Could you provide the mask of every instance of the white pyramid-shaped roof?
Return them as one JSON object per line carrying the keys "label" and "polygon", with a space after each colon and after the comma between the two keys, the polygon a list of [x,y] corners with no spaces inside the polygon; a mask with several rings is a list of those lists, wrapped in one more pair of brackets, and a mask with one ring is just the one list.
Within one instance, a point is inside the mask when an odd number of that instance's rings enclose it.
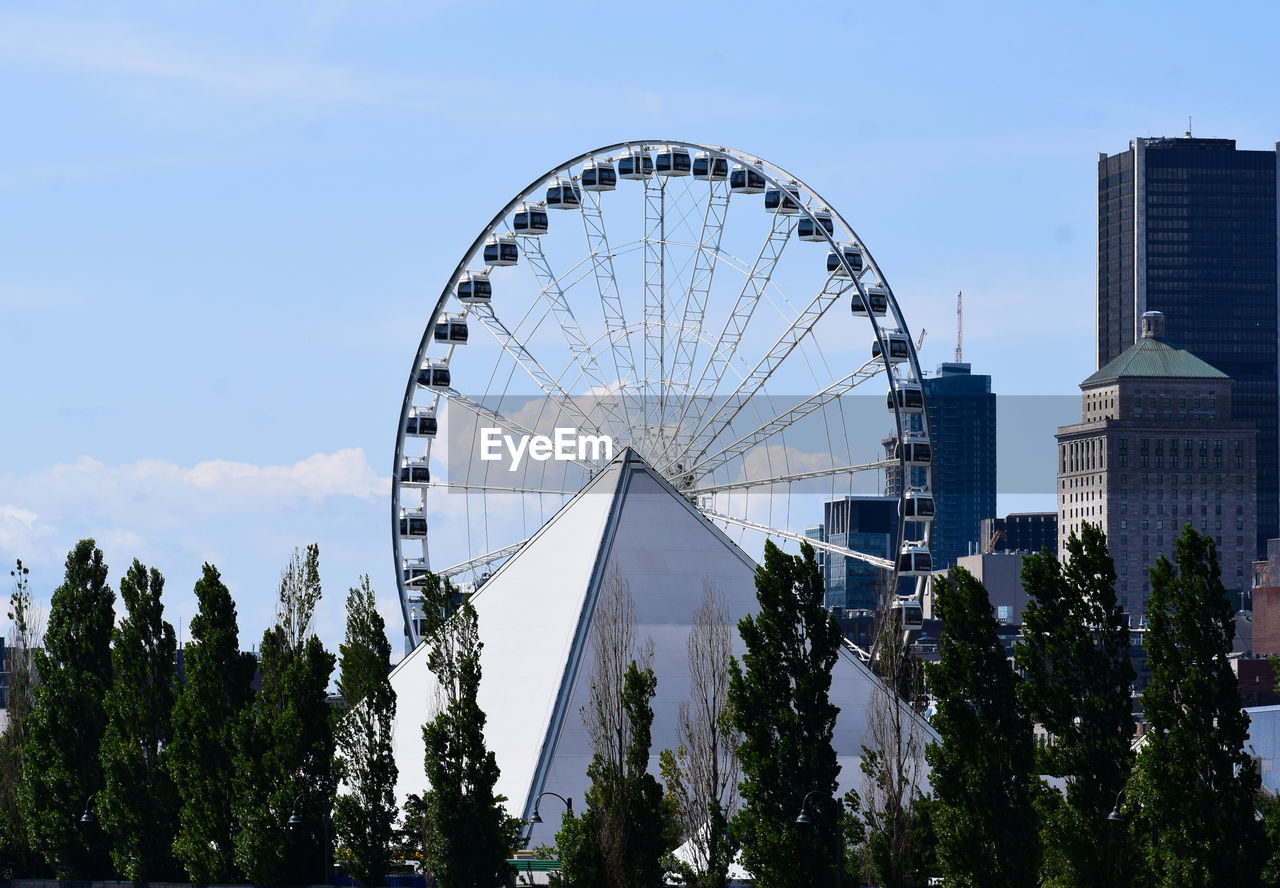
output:
{"label": "white pyramid-shaped roof", "polygon": [[[678,705],[690,697],[687,639],[707,579],[723,597],[733,620],[756,611],[753,561],[633,451],[625,451],[573,498],[483,585],[473,598],[483,645],[479,702],[487,716],[486,739],[502,771],[496,791],[506,796],[511,813],[528,818],[538,793],[549,790],[574,799],[581,810],[592,747],[580,714],[589,698],[592,653],[589,639],[595,603],[606,578],[616,569],[634,597],[638,641],[653,640],[656,677],[651,772],[658,774],[658,752],[678,746]],[[398,700],[396,757],[399,768],[398,798],[425,790],[421,726],[437,711],[435,678],[427,669],[427,646],[418,646],[391,673]],[[843,650],[833,672],[832,699],[841,708],[834,739],[841,764],[841,790],[861,785],[859,762],[862,744],[872,745],[867,734],[866,703],[879,681],[849,652]],[[534,827],[531,844],[552,843],[560,821],[554,799],[542,807],[544,823]]]}

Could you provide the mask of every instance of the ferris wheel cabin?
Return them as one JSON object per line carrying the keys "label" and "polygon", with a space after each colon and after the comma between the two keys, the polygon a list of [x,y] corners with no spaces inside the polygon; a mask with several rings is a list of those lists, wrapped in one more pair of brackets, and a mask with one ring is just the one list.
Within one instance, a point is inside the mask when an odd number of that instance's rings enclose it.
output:
{"label": "ferris wheel cabin", "polygon": [[486,265],[493,267],[507,267],[517,265],[519,254],[517,243],[514,237],[499,235],[493,235],[486,240],[483,250],[483,260]]}
{"label": "ferris wheel cabin", "polygon": [[405,435],[415,437],[435,437],[438,431],[438,424],[434,408],[421,409],[413,406],[410,410],[406,420]]}
{"label": "ferris wheel cabin", "polygon": [[834,231],[833,219],[829,212],[819,210],[813,213],[811,217],[807,215],[801,217],[798,222],[797,229],[797,238],[803,241],[814,242],[824,242],[826,238],[823,233],[825,231],[827,235],[832,235]]}
{"label": "ferris wheel cabin", "polygon": [[527,204],[521,204],[514,215],[513,222],[513,229],[517,235],[537,236],[548,233],[549,223],[548,215],[545,209]]}
{"label": "ferris wheel cabin", "polygon": [[[895,330],[882,331],[883,339],[888,348],[888,358],[891,363],[898,363],[908,360],[910,346],[908,338],[905,334]],[[872,342],[872,358],[880,358],[883,353],[881,342],[878,338]]]}
{"label": "ferris wheel cabin", "polygon": [[424,559],[413,559],[405,558],[402,562],[402,573],[403,579],[406,585],[417,585],[426,579],[429,572]]}
{"label": "ferris wheel cabin", "polygon": [[905,493],[902,503],[902,512],[904,520],[925,523],[932,522],[935,515],[935,504],[934,497],[929,493],[923,491],[909,490]]}
{"label": "ferris wheel cabin", "polygon": [[736,194],[756,194],[763,193],[766,188],[766,181],[762,173],[751,167],[743,166],[736,166],[731,172],[729,178],[730,192]]}
{"label": "ferris wheel cabin", "polygon": [[557,178],[553,184],[548,187],[546,194],[546,205],[548,209],[559,209],[564,210],[579,209],[581,205],[581,192],[577,185],[571,180],[566,178]]}
{"label": "ferris wheel cabin", "polygon": [[727,159],[713,156],[706,151],[696,153],[693,162],[692,171],[695,179],[704,180],[725,181],[729,176]]}
{"label": "ferris wheel cabin", "polygon": [[658,175],[675,176],[688,176],[691,171],[692,163],[688,150],[680,147],[669,147],[660,150],[656,156],[656,171]]}
{"label": "ferris wheel cabin", "polygon": [[903,545],[898,558],[897,567],[899,577],[920,576],[928,576],[932,571],[932,564],[931,553],[923,543],[912,542]]}
{"label": "ferris wheel cabin", "polygon": [[636,149],[630,149],[618,162],[618,176],[623,179],[638,180],[649,178],[654,173],[654,163],[652,157],[646,152]]}
{"label": "ferris wheel cabin", "polygon": [[921,603],[913,598],[907,597],[899,597],[894,607],[894,613],[898,620],[900,628],[907,631],[917,631],[923,628],[923,611]]}
{"label": "ferris wheel cabin", "polygon": [[[848,267],[852,268],[854,275],[860,275],[864,268],[862,252],[859,247],[853,244],[842,244],[835,250],[829,251],[827,258],[827,272],[838,277],[849,277]],[[848,268],[841,262],[841,255],[846,260]]]}
{"label": "ferris wheel cabin", "polygon": [[433,336],[436,342],[456,344],[465,344],[468,340],[468,327],[467,322],[462,316],[451,316],[445,315],[436,322]]}
{"label": "ferris wheel cabin", "polygon": [[905,439],[896,442],[893,454],[894,460],[903,460],[907,466],[916,467],[923,467],[931,465],[932,459],[931,445],[928,439],[921,436],[909,435]]}
{"label": "ferris wheel cabin", "polygon": [[472,305],[477,304],[490,304],[492,296],[492,284],[487,276],[468,272],[463,275],[458,284],[456,292],[457,299],[464,304]]}
{"label": "ferris wheel cabin", "polygon": [[427,520],[423,510],[419,509],[407,510],[402,509],[399,521],[399,534],[402,538],[411,539],[423,539],[427,537]]}
{"label": "ferris wheel cabin", "polygon": [[793,182],[783,187],[770,187],[765,191],[764,206],[767,212],[783,214],[794,214],[798,212],[800,198],[798,185]]}
{"label": "ferris wheel cabin", "polygon": [[443,390],[449,388],[451,381],[449,366],[447,360],[440,359],[425,361],[418,371],[417,382],[420,386],[434,390]]}
{"label": "ferris wheel cabin", "polygon": [[866,304],[870,304],[871,313],[878,317],[887,315],[888,300],[886,291],[877,284],[866,288],[866,300],[865,304],[861,293],[855,291],[851,298],[851,311],[856,315],[867,315]]}
{"label": "ferris wheel cabin", "polygon": [[399,474],[400,483],[404,486],[421,487],[430,483],[430,473],[425,457],[420,458],[405,458],[402,462]]}
{"label": "ferris wheel cabin", "polygon": [[906,413],[919,413],[923,411],[924,405],[923,389],[919,383],[912,381],[901,381],[895,389],[891,389],[887,395],[887,405],[890,410],[896,408]]}
{"label": "ferris wheel cabin", "polygon": [[598,192],[615,190],[617,182],[617,173],[612,164],[605,161],[588,160],[583,166],[580,178],[580,184],[583,190]]}

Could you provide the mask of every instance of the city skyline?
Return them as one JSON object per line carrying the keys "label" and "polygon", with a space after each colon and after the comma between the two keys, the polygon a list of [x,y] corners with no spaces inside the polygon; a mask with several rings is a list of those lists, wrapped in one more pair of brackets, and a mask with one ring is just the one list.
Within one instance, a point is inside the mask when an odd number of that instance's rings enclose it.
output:
{"label": "city skyline", "polygon": [[[1190,112],[1195,132],[1266,150],[1280,134],[1270,82],[1235,85],[1267,70],[1266,26],[1240,35],[1232,25],[1169,16],[1150,42],[1150,56],[1091,72],[1077,52],[1093,38],[1089,14],[939,10],[922,17],[870,8],[846,19],[832,8],[797,12],[786,29],[830,66],[858,47],[857,115],[832,121],[832,98],[804,79],[799,57],[770,56],[774,78],[757,72],[765,48],[748,15],[722,20],[673,6],[653,8],[678,20],[663,36],[634,41],[614,13],[589,22],[541,8],[504,11],[499,29],[474,7],[278,7],[229,16],[205,9],[136,8],[127,14],[30,4],[0,15],[0,64],[15,126],[4,148],[0,311],[7,333],[1,361],[8,432],[0,458],[0,558],[24,558],[41,600],[60,582],[62,558],[80,536],[96,536],[117,579],[135,555],[166,573],[170,619],[184,631],[201,560],[216,562],[236,594],[246,648],[270,621],[277,577],[294,547],[318,540],[327,595],[319,614],[320,635],[336,647],[346,588],[369,571],[389,625],[397,624],[388,496],[397,403],[430,296],[439,290],[465,246],[503,202],[548,166],[600,144],[650,134],[732,145],[773,159],[804,177],[851,220],[890,278],[914,333],[927,327],[922,366],[948,360],[955,346],[954,292],[966,290],[965,358],[1004,396],[1071,396],[1092,368],[1097,151],[1114,151],[1136,135],[1180,135]],[[1140,102],[1103,91],[1105,80],[1155,66],[1163,84]],[[1054,478],[1046,475],[1043,495],[998,502],[997,514],[1049,506]],[[497,63],[482,74],[462,74],[473,52]],[[537,58],[536,76],[520,78],[511,62]],[[1050,30],[1058,36],[1048,46],[1021,36]],[[694,83],[719,85],[711,107]],[[706,51],[706,33],[724,35],[723,48]],[[1142,10],[1116,14],[1136,25]]]}

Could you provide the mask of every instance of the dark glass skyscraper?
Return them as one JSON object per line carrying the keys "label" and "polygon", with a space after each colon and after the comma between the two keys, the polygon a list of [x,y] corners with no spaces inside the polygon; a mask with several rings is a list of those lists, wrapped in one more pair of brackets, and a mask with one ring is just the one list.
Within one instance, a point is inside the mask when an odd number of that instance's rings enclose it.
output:
{"label": "dark glass skyscraper", "polygon": [[1167,339],[1228,374],[1233,381],[1234,417],[1257,424],[1257,550],[1262,553],[1267,539],[1280,536],[1280,397],[1277,358],[1280,243],[1277,238],[1277,173],[1280,151],[1237,151],[1234,139],[1136,138],[1125,153],[1098,156],[1097,367],[1103,367],[1139,339],[1142,313],[1160,310],[1167,318]]}

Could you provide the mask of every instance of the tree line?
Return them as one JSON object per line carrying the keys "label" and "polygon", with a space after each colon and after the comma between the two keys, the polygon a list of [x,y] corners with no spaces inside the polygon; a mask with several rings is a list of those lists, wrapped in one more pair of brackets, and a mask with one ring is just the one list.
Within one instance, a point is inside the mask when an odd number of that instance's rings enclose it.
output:
{"label": "tree line", "polygon": [[[759,609],[733,625],[718,590],[706,582],[688,643],[691,698],[679,709],[679,746],[660,752],[658,774],[650,772],[655,676],[651,641],[638,638],[631,590],[616,571],[602,585],[591,629],[590,700],[580,714],[593,746],[584,807],[564,812],[554,846],[536,850],[561,862],[552,882],[575,888],[655,888],[669,878],[700,888],[724,888],[734,858],[761,883],[784,888],[824,884],[923,885],[936,876],[954,886],[1280,884],[1280,807],[1263,799],[1230,664],[1232,617],[1212,540],[1186,527],[1170,560],[1153,565],[1145,642],[1152,679],[1141,699],[1149,730],[1134,744],[1128,627],[1114,594],[1115,572],[1100,529],[1086,524],[1062,563],[1048,550],[1024,560],[1023,583],[1029,601],[1011,664],[982,584],[960,568],[934,581],[936,608],[945,627],[936,664],[920,664],[888,607],[874,654],[860,777],[842,796],[834,740],[838,709],[830,697],[833,669],[846,652],[810,546],[791,556],[768,543],[755,579]],[[25,567],[16,567],[10,608],[9,727],[0,738],[0,875],[278,884],[322,881],[332,836],[344,869],[361,885],[382,884],[393,857],[415,857],[447,888],[489,888],[515,878],[506,861],[528,834],[494,790],[499,774],[478,702],[482,645],[475,608],[444,578],[429,575],[422,591],[428,664],[435,679],[436,715],[422,728],[426,791],[395,808],[390,647],[367,577],[348,592],[346,636],[337,657],[324,649],[311,626],[320,591],[317,547],[295,554],[282,575],[275,624],[264,633],[257,660],[239,650],[234,602],[215,568],[205,564],[181,681],[173,673],[175,637],[160,608],[163,576],[135,561],[119,583],[125,616],[113,626],[115,598],[100,551],[87,539],[68,556],[65,581],[54,593],[41,645]],[[335,665],[346,711],[331,706],[326,693]]]}

